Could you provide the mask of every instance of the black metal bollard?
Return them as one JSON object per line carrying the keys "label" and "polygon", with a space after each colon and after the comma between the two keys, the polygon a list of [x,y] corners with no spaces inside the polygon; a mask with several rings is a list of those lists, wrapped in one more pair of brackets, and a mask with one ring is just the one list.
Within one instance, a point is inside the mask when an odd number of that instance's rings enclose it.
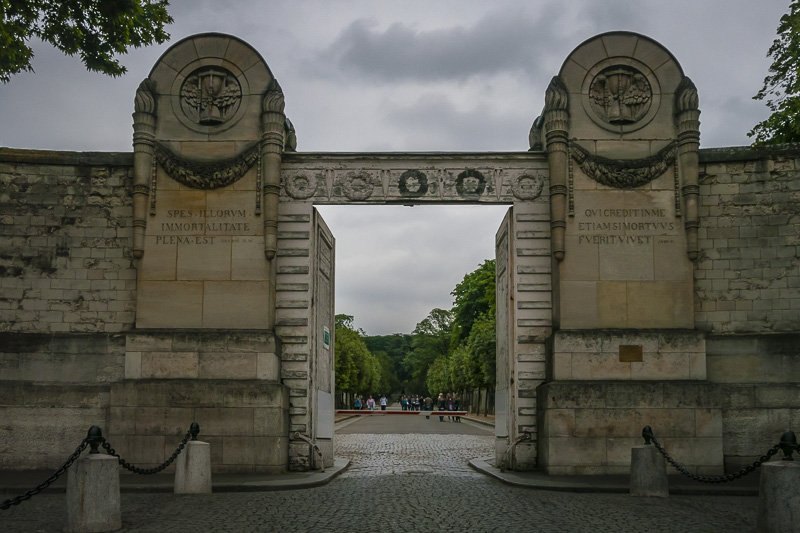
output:
{"label": "black metal bollard", "polygon": [[797,438],[793,431],[789,430],[782,434],[781,439],[779,445],[784,454],[783,461],[793,461],[792,453],[797,449],[798,445]]}
{"label": "black metal bollard", "polygon": [[645,426],[642,431],[642,437],[643,437],[645,441],[645,445],[650,445],[652,440],[654,436],[652,428],[649,426]]}
{"label": "black metal bollard", "polygon": [[192,441],[196,441],[200,430],[199,425],[197,422],[192,422],[190,426],[190,430],[191,438]]}
{"label": "black metal bollard", "polygon": [[100,427],[96,426],[91,426],[88,431],[86,439],[87,442],[90,446],[90,454],[96,454],[100,453],[98,448],[104,441]]}

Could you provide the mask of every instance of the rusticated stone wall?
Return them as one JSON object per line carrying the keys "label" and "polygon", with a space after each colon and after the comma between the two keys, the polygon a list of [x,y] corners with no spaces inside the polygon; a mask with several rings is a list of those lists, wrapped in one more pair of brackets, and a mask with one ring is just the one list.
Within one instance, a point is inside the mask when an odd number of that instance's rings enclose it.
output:
{"label": "rusticated stone wall", "polygon": [[92,154],[0,149],[0,331],[48,333],[120,332],[132,328],[134,317],[136,272],[130,251],[132,234],[131,183],[131,155],[123,153]]}
{"label": "rusticated stone wall", "polygon": [[711,333],[778,332],[800,332],[800,145],[786,145],[773,148],[726,148],[701,151],[700,200],[699,256],[695,270],[695,316],[697,329]]}
{"label": "rusticated stone wall", "polygon": [[[137,271],[131,255],[131,154],[47,152],[0,148],[0,410],[3,419],[16,422],[0,429],[0,468],[31,468],[57,466],[91,424],[109,425],[109,389],[124,378],[125,336],[133,327]],[[710,409],[721,409],[713,423],[721,423],[726,471],[736,468],[764,451],[782,430],[800,424],[797,385],[800,373],[800,146],[790,145],[763,149],[735,148],[701,150],[700,256],[695,266],[695,328],[705,333],[708,387],[702,388]],[[299,430],[310,405],[292,406],[283,423]],[[300,355],[290,348],[282,354],[282,377],[288,380]],[[500,169],[510,161],[535,159],[535,154],[495,155],[493,165]],[[19,438],[38,443],[33,455],[12,446]],[[530,405],[518,405],[520,415],[533,416],[537,406],[533,397]],[[288,174],[302,170],[300,154],[286,164]],[[300,302],[292,291],[279,298],[279,307]],[[373,202],[392,188],[376,182]],[[282,244],[289,245],[287,220],[281,219]],[[560,435],[558,427],[549,424],[543,437]],[[637,413],[646,407],[626,404],[624,408]],[[290,394],[300,394],[289,380]],[[21,460],[36,455],[36,463]],[[631,439],[639,422],[634,418]],[[327,190],[321,180],[316,191]],[[462,153],[450,157],[461,161]]]}

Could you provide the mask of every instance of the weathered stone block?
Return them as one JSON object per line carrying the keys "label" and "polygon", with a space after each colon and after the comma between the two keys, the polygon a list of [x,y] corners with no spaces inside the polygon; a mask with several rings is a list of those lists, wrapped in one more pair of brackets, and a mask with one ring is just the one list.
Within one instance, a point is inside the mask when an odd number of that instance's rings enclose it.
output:
{"label": "weathered stone block", "polygon": [[575,409],[574,437],[612,437],[633,436],[637,434],[637,412],[632,409]]}

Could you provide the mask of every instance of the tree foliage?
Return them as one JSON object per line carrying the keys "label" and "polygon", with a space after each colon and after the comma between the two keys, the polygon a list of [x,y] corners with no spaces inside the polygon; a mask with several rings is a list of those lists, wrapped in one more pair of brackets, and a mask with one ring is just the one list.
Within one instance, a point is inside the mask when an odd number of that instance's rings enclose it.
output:
{"label": "tree foliage", "polygon": [[794,0],[790,5],[789,12],[781,17],[777,31],[778,35],[766,54],[773,59],[768,75],[765,79],[762,88],[753,98],[757,100],[766,100],[766,104],[772,113],[770,117],[756,125],[747,135],[754,138],[754,144],[758,145],[800,142],[800,0]]}
{"label": "tree foliage", "polygon": [[481,316],[489,312],[494,312],[495,306],[495,260],[487,260],[475,270],[465,275],[464,279],[459,283],[451,293],[454,297],[453,320],[455,328],[454,333],[456,342],[461,342],[468,338],[473,325]]}
{"label": "tree foliage", "polygon": [[113,76],[118,76],[127,71],[114,56],[126,53],[128,49],[164,42],[170,37],[163,28],[174,21],[167,12],[168,0],[0,0],[0,81],[8,82],[13,75],[23,71],[32,71],[33,51],[28,44],[31,39],[37,38],[50,44],[68,55],[78,54],[88,70],[101,72]]}
{"label": "tree foliage", "polygon": [[[452,317],[451,311],[435,308],[430,312],[428,316],[417,324],[412,334],[412,348],[405,360],[405,364],[412,371],[411,387],[416,390],[422,390],[427,387],[430,392],[435,393],[428,384],[428,372],[437,360],[448,356],[450,348]],[[440,363],[437,368],[443,368]]]}
{"label": "tree foliage", "polygon": [[335,337],[335,355],[336,389],[343,392],[366,394],[377,393],[381,386],[381,363],[367,348],[362,338],[362,332],[355,330],[353,316],[349,315],[336,314]]}
{"label": "tree foliage", "polygon": [[336,386],[339,391],[366,395],[378,393],[429,394],[434,397],[441,392],[463,391],[478,388],[493,388],[495,384],[496,316],[495,291],[495,260],[487,260],[474,271],[468,273],[452,292],[454,303],[452,310],[436,308],[417,324],[412,333],[369,337],[362,331],[356,331],[353,317],[349,315],[336,315]]}

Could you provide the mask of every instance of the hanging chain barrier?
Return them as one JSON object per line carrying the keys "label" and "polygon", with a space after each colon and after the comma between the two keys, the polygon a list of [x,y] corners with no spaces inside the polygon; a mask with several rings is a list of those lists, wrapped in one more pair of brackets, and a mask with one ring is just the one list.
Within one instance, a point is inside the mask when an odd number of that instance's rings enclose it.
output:
{"label": "hanging chain barrier", "polygon": [[61,467],[54,471],[52,475],[40,484],[24,493],[11,499],[3,501],[0,505],[0,510],[6,510],[23,502],[38,494],[47,488],[69,469],[87,447],[91,448],[89,454],[100,454],[98,447],[102,446],[108,454],[117,458],[120,465],[136,474],[152,474],[162,471],[172,463],[182,451],[189,440],[196,440],[199,433],[199,425],[193,421],[188,432],[170,458],[165,462],[157,467],[149,469],[142,469],[129,464],[117,454],[102,435],[101,429],[97,426],[91,426],[85,438],[79,444],[75,450],[68,458]]}
{"label": "hanging chain barrier", "polygon": [[[0,510],[6,510],[13,506],[15,506],[46,489],[70,468],[74,462],[78,458],[88,445],[87,437],[82,440],[78,446],[61,467],[54,471],[52,475],[43,482],[34,488],[29,490],[23,494],[11,499],[3,501],[0,505]],[[95,428],[96,426],[91,427]]]}
{"label": "hanging chain barrier", "polygon": [[192,422],[189,430],[170,457],[165,462],[158,466],[153,468],[140,468],[132,465],[123,459],[105,439],[102,439],[101,445],[108,454],[117,458],[120,465],[131,472],[142,475],[149,475],[159,473],[169,466],[174,461],[184,448],[186,444],[189,440],[197,440],[197,436],[199,432],[199,426],[196,422]]}
{"label": "hanging chain barrier", "polygon": [[743,477],[755,471],[766,462],[780,451],[784,454],[781,460],[788,461],[793,461],[792,454],[795,451],[800,452],[795,434],[791,431],[787,431],[782,434],[780,442],[772,447],[763,455],[757,460],[736,472],[720,476],[702,476],[691,473],[686,468],[679,464],[668,454],[664,448],[656,439],[650,426],[644,426],[642,433],[646,445],[652,444],[678,472],[698,482],[715,484],[729,482]]}

